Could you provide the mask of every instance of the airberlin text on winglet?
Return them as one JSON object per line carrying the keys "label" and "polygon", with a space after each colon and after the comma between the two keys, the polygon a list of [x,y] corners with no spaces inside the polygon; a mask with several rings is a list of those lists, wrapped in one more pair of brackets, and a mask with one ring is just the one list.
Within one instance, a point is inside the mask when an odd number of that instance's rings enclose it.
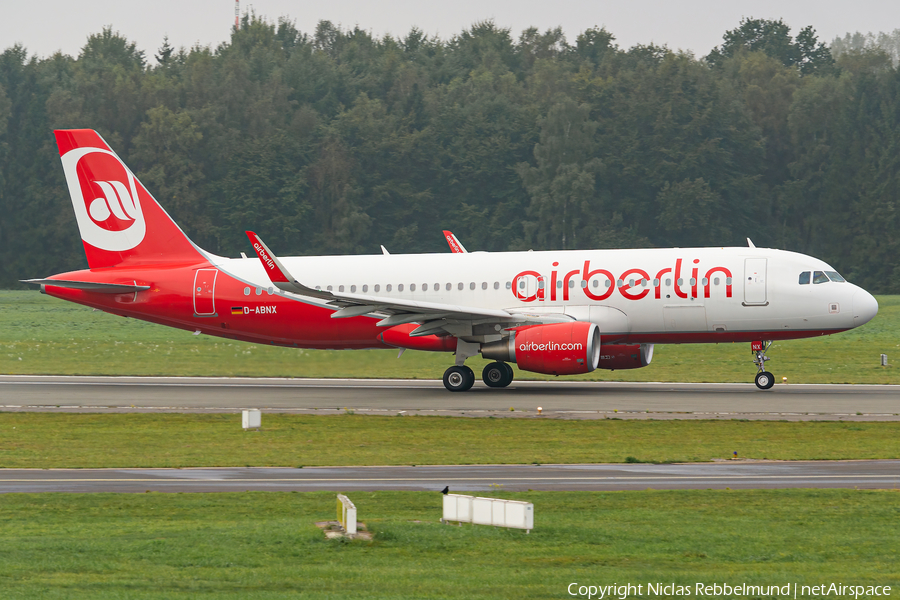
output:
{"label": "airberlin text on winglet", "polygon": [[[648,272],[639,268],[632,268],[625,271],[617,278],[608,270],[600,268],[591,270],[591,260],[586,260],[582,268],[566,272],[561,279],[557,270],[551,270],[548,287],[543,285],[546,278],[539,272],[532,270],[522,271],[515,276],[512,282],[512,291],[516,298],[524,302],[546,301],[546,288],[549,288],[549,301],[557,301],[557,290],[558,284],[562,293],[561,301],[570,301],[570,289],[580,289],[588,299],[602,301],[610,297],[616,289],[627,300],[639,300],[649,295],[651,278]],[[667,274],[672,274],[675,280],[673,289],[676,296],[683,299],[691,298],[699,298],[699,287],[703,286],[703,297],[710,298],[710,287],[711,279],[716,273],[726,277],[726,297],[731,298],[733,294],[732,273],[727,267],[716,266],[706,270],[704,278],[700,279],[699,259],[694,259],[689,281],[690,293],[682,290],[682,258],[675,260],[674,273],[671,267],[660,270],[651,281],[655,299],[661,299],[663,282],[663,277]],[[590,290],[590,280],[599,275],[605,276],[609,283],[605,291],[599,295]],[[537,289],[529,295],[524,295],[520,281],[526,277],[536,278],[538,283]],[[581,274],[581,285],[570,288],[572,278]],[[559,262],[553,262],[552,267],[559,267]],[[640,291],[632,292],[632,288],[640,288]]]}

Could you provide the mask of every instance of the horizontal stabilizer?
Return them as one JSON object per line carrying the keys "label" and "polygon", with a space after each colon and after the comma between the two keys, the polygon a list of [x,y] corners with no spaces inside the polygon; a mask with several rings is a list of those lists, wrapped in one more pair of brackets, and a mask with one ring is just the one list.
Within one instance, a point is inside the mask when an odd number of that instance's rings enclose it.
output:
{"label": "horizontal stabilizer", "polygon": [[62,288],[75,289],[104,293],[114,293],[118,294],[127,293],[131,293],[150,289],[150,286],[144,285],[114,284],[110,283],[77,281],[50,279],[32,279],[28,280],[19,280],[23,283],[54,286]]}

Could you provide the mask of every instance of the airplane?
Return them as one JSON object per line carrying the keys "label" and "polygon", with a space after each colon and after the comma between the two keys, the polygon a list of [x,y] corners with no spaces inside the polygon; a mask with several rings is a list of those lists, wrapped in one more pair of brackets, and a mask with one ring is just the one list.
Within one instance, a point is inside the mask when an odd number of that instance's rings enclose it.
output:
{"label": "airplane", "polygon": [[475,374],[464,362],[477,354],[492,360],[482,371],[482,381],[490,388],[506,388],[514,379],[513,362],[523,371],[557,375],[585,374],[597,369],[638,369],[650,365],[655,344],[750,342],[758,389],[771,389],[776,379],[766,368],[771,341],[823,336],[858,327],[876,316],[879,304],[868,292],[846,281],[827,263],[803,254],[754,246],[740,247],[494,252],[465,252],[453,235],[450,254],[379,254],[351,256],[277,257],[254,231],[246,232],[255,257],[225,258],[203,250],[191,241],[102,138],[92,129],[54,131],[89,268],[28,281],[52,296],[109,312],[204,334],[275,346],[330,349],[395,348],[455,353],[455,359],[442,378],[449,391],[464,392],[475,384]]}

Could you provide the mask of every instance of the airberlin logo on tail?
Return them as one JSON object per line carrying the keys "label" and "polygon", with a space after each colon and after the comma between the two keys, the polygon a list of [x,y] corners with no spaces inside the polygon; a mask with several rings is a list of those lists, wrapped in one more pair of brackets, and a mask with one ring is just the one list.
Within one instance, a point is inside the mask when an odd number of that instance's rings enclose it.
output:
{"label": "airberlin logo on tail", "polygon": [[104,196],[96,198],[91,202],[88,210],[91,217],[98,224],[107,221],[113,215],[119,220],[125,222],[134,221],[138,216],[136,204],[125,184],[119,181],[94,181],[94,183],[102,189]]}
{"label": "airberlin logo on tail", "polygon": [[105,149],[90,147],[73,149],[61,157],[80,233],[83,240],[94,247],[109,251],[121,251],[133,249],[142,241],[146,233],[146,225],[134,176],[113,152]]}

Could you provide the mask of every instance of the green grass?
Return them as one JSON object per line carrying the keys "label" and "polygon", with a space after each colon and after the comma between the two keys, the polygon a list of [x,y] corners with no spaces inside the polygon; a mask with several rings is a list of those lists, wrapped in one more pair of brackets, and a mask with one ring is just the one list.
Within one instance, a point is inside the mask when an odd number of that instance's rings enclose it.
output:
{"label": "green grass", "polygon": [[350,492],[360,518],[375,535],[373,542],[326,540],[313,522],[335,518],[333,493],[149,494],[7,494],[0,496],[0,592],[5,600],[28,598],[377,598],[543,599],[572,597],[565,592],[569,583],[595,584],[664,582],[694,587],[697,582],[764,585],[837,583],[891,585],[894,598],[900,589],[900,496],[895,491],[807,490],[500,493],[502,497],[535,503],[535,528],[531,533],[480,526],[439,525],[441,495],[435,492]]}
{"label": "green grass", "polygon": [[[449,354],[409,351],[397,360],[397,350],[331,351],[302,350],[256,345],[204,336],[95,311],[34,292],[0,291],[0,374],[230,376],[402,378],[438,379],[452,362]],[[777,377],[787,376],[790,383],[900,383],[900,368],[896,367],[900,351],[900,296],[879,296],[880,313],[873,321],[853,331],[818,339],[777,342],[769,353],[773,360],[768,364]],[[755,371],[747,344],[657,346],[652,365],[643,369],[610,372],[601,370],[569,380],[738,382],[750,382]],[[518,379],[549,379],[553,377],[518,371]],[[487,363],[478,356],[467,362],[477,373]],[[891,366],[882,369],[879,359],[880,353],[888,354]]]}
{"label": "green grass", "polygon": [[641,461],[666,462],[694,462],[730,457],[735,450],[743,458],[802,460],[900,458],[900,422],[821,422],[589,420],[571,421],[532,419],[475,419],[440,417],[387,417],[348,415],[324,416],[265,414],[261,431],[242,431],[238,414],[128,414],[0,413],[0,467],[59,468],[230,466],[283,466],[445,464],[496,464],[625,462],[629,456]]}

